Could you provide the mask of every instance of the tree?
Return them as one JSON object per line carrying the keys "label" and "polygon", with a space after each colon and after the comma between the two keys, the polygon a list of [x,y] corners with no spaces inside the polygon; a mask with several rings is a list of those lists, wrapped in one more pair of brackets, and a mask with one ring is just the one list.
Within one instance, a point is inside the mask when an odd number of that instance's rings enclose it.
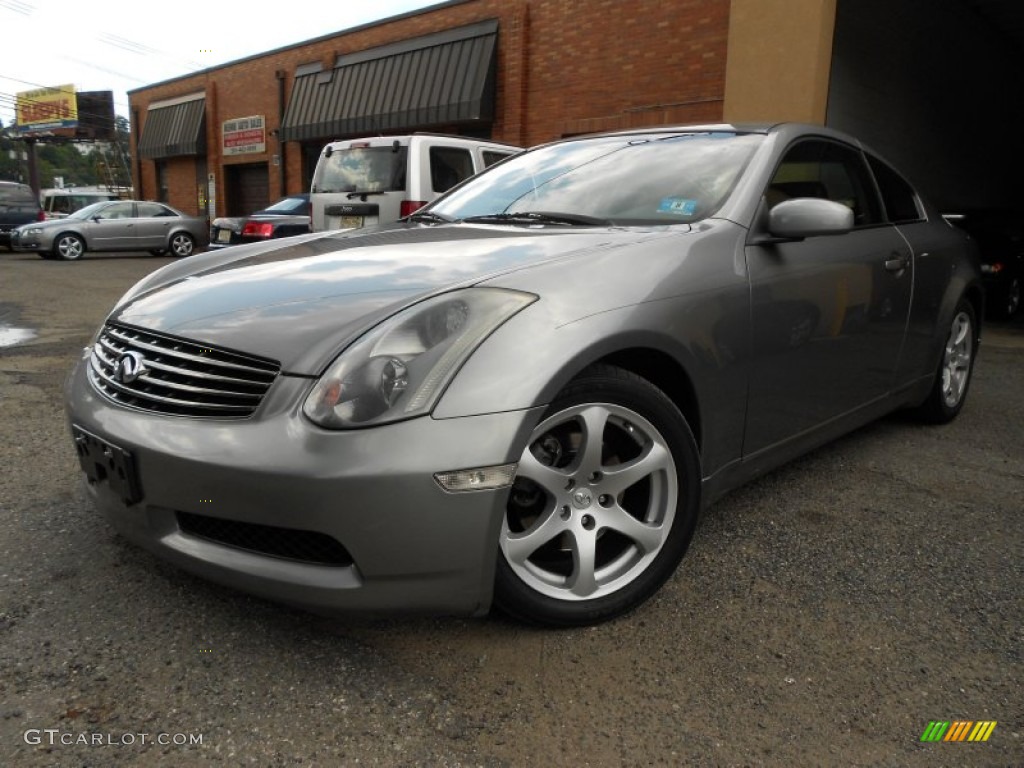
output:
{"label": "tree", "polygon": [[4,130],[2,120],[0,120],[0,180],[13,181],[26,181],[26,170],[21,156],[25,149],[23,143],[10,138]]}

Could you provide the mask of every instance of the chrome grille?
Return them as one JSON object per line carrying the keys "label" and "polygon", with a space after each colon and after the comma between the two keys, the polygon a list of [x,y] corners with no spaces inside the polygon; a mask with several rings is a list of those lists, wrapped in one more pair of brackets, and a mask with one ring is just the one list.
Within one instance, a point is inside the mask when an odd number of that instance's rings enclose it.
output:
{"label": "chrome grille", "polygon": [[173,337],[115,324],[107,324],[93,347],[88,373],[92,385],[109,399],[126,406],[171,415],[212,418],[245,418],[253,413],[280,370],[278,363]]}

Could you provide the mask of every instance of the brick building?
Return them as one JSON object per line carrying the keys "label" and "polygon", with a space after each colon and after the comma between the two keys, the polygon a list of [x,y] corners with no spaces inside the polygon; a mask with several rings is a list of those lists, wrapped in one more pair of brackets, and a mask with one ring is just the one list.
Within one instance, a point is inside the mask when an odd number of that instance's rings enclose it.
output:
{"label": "brick building", "polygon": [[[948,148],[949,136],[902,139],[874,118],[885,112],[887,125],[911,126],[922,119],[914,110],[928,95],[923,72],[933,81],[954,64],[959,78],[996,64],[1020,73],[1020,54],[993,45],[992,28],[972,10],[972,0],[954,0],[937,11],[926,0],[487,0],[451,0],[424,9],[310,40],[130,92],[136,197],[164,200],[190,213],[242,215],[288,193],[308,190],[318,153],[329,139],[424,130],[485,137],[526,146],[568,135],[646,125],[712,121],[797,120],[853,130],[921,178],[933,172],[936,146]],[[885,40],[887,26],[864,26],[863,19],[897,18],[902,14],[925,24],[931,34],[955,34],[965,54],[953,61],[942,51]],[[972,89],[972,98],[1001,103],[1007,122],[1020,114],[1021,97],[997,100],[986,89],[989,77]],[[976,165],[953,169],[957,191],[969,182]],[[884,82],[865,84],[864,79],[877,67],[891,69]],[[964,112],[962,102],[947,108],[950,117]],[[943,108],[930,103],[928,120]],[[947,183],[948,166],[935,186]]]}

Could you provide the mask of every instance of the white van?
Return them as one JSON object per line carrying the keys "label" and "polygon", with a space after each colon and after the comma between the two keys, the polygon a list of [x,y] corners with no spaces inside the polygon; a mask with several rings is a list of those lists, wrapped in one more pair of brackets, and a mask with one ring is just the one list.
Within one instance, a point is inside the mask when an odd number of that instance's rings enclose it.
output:
{"label": "white van", "polygon": [[63,188],[43,189],[40,194],[40,202],[46,219],[54,219],[63,218],[92,203],[121,199],[122,195],[113,190],[99,187],[83,187],[73,188]]}
{"label": "white van", "polygon": [[391,222],[410,214],[460,182],[489,166],[521,150],[518,146],[457,136],[416,133],[402,136],[384,136],[336,141],[327,144],[321,152],[311,186],[311,226],[313,231],[346,229]]}

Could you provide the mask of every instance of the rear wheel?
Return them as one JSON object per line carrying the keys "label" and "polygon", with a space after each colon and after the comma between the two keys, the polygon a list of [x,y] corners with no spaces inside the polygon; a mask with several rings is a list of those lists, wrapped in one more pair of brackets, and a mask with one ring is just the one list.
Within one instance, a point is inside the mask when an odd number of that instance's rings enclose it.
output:
{"label": "rear wheel", "polygon": [[56,256],[64,260],[77,260],[81,258],[85,251],[85,242],[81,237],[73,233],[63,233],[56,238],[54,242],[53,251]]}
{"label": "rear wheel", "polygon": [[530,622],[559,626],[585,625],[605,621],[632,609],[650,597],[675,570],[692,537],[700,502],[700,465],[695,441],[681,413],[666,395],[643,378],[612,366],[594,366],[575,380],[559,395],[531,436],[519,464],[502,526],[494,602],[508,613]]}
{"label": "rear wheel", "polygon": [[172,255],[176,257],[186,257],[191,255],[194,250],[194,240],[188,233],[180,232],[171,236],[169,244],[169,248]]}
{"label": "rear wheel", "polygon": [[969,386],[977,350],[978,334],[977,320],[973,305],[965,299],[961,299],[953,315],[944,349],[930,394],[923,404],[918,408],[918,415],[927,422],[938,424],[948,423],[958,415],[964,404]]}

